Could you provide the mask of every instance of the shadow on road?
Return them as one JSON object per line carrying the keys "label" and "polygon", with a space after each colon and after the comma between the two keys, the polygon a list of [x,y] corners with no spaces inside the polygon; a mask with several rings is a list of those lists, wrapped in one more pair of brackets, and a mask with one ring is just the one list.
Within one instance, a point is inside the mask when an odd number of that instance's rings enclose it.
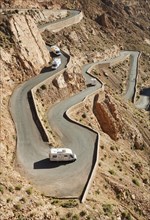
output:
{"label": "shadow on road", "polygon": [[[51,72],[49,71],[54,71],[54,68],[53,70],[51,66],[47,66],[49,67],[44,67],[41,71],[40,73],[43,74],[41,73]],[[50,57],[53,58],[62,57],[60,56],[55,55],[53,52],[50,52]]]}
{"label": "shadow on road", "polygon": [[41,160],[34,163],[34,169],[49,169],[54,168],[65,165],[72,163],[72,161],[60,161],[58,162],[54,161],[50,161],[49,158],[48,158]]}
{"label": "shadow on road", "polygon": [[49,72],[53,70],[51,67],[51,66],[47,67],[44,67],[41,71],[40,73],[42,74],[43,73]]}
{"label": "shadow on road", "polygon": [[48,138],[46,133],[40,120],[37,114],[37,113],[33,97],[31,91],[31,89],[27,94],[29,104],[33,119],[39,131],[44,142],[48,142]]}
{"label": "shadow on road", "polygon": [[147,107],[145,109],[146,111],[150,111],[150,88],[144,88],[140,90],[140,94],[141,96],[145,96],[149,97],[149,103]]}
{"label": "shadow on road", "polygon": [[150,88],[144,88],[140,91],[140,95],[149,96],[150,96]]}

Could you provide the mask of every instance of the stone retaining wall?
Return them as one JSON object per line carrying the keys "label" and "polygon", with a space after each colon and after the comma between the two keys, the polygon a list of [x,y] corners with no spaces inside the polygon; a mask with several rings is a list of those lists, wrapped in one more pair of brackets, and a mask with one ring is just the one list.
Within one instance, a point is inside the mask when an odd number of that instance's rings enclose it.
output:
{"label": "stone retaining wall", "polygon": [[45,27],[41,27],[40,30],[40,32],[43,32],[45,30],[54,31],[58,31],[66,27],[71,26],[74,24],[78,23],[83,18],[83,14],[80,10],[80,12],[74,16],[70,16],[65,18],[66,19],[62,19],[58,22],[56,22],[52,23]]}
{"label": "stone retaining wall", "polygon": [[[66,68],[58,72],[54,75],[41,82],[31,89],[30,94],[30,103],[32,102],[33,111],[32,114],[34,114],[34,117],[33,117],[40,132],[43,139],[43,141],[48,142],[50,143],[51,141],[49,137],[49,134],[46,128],[45,127],[44,123],[42,119],[42,117],[38,109],[38,105],[37,100],[35,94],[37,90],[38,89],[43,85],[45,85],[52,81],[55,77],[62,73],[66,70]],[[52,135],[51,138],[52,139],[53,139]]]}

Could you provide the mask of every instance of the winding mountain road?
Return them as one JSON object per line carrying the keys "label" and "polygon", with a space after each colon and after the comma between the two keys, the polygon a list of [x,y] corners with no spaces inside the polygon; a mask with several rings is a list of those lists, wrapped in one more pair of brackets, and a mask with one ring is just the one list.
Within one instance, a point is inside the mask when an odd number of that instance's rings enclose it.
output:
{"label": "winding mountain road", "polygon": [[[10,100],[10,109],[16,127],[17,135],[17,160],[26,176],[43,192],[47,195],[62,198],[82,198],[85,192],[93,171],[95,168],[97,153],[95,150],[98,146],[98,134],[94,131],[71,121],[66,114],[66,111],[72,106],[83,100],[87,96],[101,88],[102,85],[98,80],[96,86],[88,87],[76,95],[73,96],[54,105],[48,112],[48,119],[51,127],[60,137],[62,142],[62,146],[71,148],[77,155],[77,160],[73,163],[64,163],[50,162],[48,158],[49,149],[49,145],[43,141],[39,132],[33,120],[27,94],[32,88],[44,80],[50,77],[59,71],[64,69],[67,64],[67,58],[62,54],[61,56],[62,62],[61,66],[56,71],[47,71],[29,80],[18,87],[14,92]],[[126,56],[131,54],[136,57],[138,56],[135,52],[125,51],[120,53],[119,57],[102,62],[97,62],[93,64],[88,64],[84,66],[82,72],[86,79],[88,85],[91,77],[86,73],[91,67],[100,64],[109,63],[110,65],[116,62],[120,62],[121,60],[126,58]],[[135,73],[136,63],[133,58],[133,62],[130,71]],[[133,96],[133,89],[131,89],[130,94],[125,96],[131,97],[131,92]],[[131,76],[131,82],[134,80]],[[75,14],[71,16],[76,16],[76,12]]]}
{"label": "winding mountain road", "polygon": [[140,54],[139,52],[135,51],[131,51],[127,52],[130,54],[130,67],[128,77],[129,75],[128,79],[128,83],[126,93],[124,97],[125,97],[125,99],[129,100],[134,101],[136,86],[136,82],[138,71],[138,58]]}

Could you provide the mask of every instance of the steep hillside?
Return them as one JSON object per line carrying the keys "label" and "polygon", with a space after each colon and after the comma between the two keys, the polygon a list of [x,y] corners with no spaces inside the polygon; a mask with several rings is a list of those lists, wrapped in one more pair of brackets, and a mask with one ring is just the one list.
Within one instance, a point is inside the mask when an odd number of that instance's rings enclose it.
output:
{"label": "steep hillside", "polygon": [[[22,83],[38,74],[43,67],[47,65],[52,60],[45,45],[45,41],[51,44],[55,43],[71,56],[71,66],[65,73],[58,76],[47,85],[37,91],[36,98],[38,107],[43,115],[43,120],[47,119],[45,114],[50,106],[80,91],[86,87],[81,71],[84,64],[117,56],[120,50],[137,50],[141,52],[138,75],[136,100],[138,99],[141,88],[150,88],[150,32],[149,1],[137,0],[128,1],[124,0],[119,1],[115,0],[85,0],[65,1],[61,0],[45,1],[23,1],[17,0],[5,1],[1,0],[1,8],[48,8],[52,9],[67,8],[74,8],[83,10],[85,16],[81,22],[55,33],[46,31],[40,34],[34,21],[46,19],[37,13],[30,12],[26,14],[16,12],[0,14],[0,45],[1,55],[0,64],[2,76],[1,81],[1,136],[0,159],[0,220],[21,219],[41,220],[46,219],[69,219],[132,220],[149,220],[149,160],[150,132],[149,111],[135,109],[134,103],[124,100],[123,96],[127,85],[129,65],[129,59],[111,67],[97,66],[90,72],[104,83],[104,91],[95,93],[90,96],[81,104],[75,106],[70,116],[77,121],[94,129],[100,133],[100,140],[99,161],[95,178],[84,204],[80,204],[79,200],[61,200],[47,197],[36,189],[34,185],[24,177],[24,173],[18,172],[19,168],[16,159],[16,144],[17,138],[14,124],[9,111],[9,101],[13,91]],[[50,20],[56,20],[60,18],[56,13]],[[59,144],[57,138],[54,143]]]}

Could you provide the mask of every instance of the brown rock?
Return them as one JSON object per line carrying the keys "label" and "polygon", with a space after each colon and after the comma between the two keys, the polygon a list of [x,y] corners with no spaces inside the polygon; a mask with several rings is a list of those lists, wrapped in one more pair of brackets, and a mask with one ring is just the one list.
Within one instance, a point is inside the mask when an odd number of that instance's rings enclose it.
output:
{"label": "brown rock", "polygon": [[98,16],[100,15],[97,16],[96,21],[97,23],[105,27],[108,27],[108,18],[106,14],[101,14],[103,15]]}
{"label": "brown rock", "polygon": [[121,130],[122,122],[119,118],[117,111],[117,109],[115,105],[112,101],[110,97],[111,96],[106,95],[104,100],[103,102],[99,102],[98,97],[99,99],[98,95],[96,95],[94,101],[94,113],[103,131],[109,135],[113,140],[115,140],[119,139]]}
{"label": "brown rock", "polygon": [[28,15],[23,15],[14,14],[11,18],[9,22],[10,22],[10,28],[15,40],[18,52],[17,58],[26,69],[33,69],[33,71],[38,72],[42,69],[41,68],[48,64],[50,60],[50,56],[48,51],[43,40],[37,27],[32,18]]}
{"label": "brown rock", "polygon": [[135,140],[134,145],[135,149],[139,149],[142,150],[144,146],[144,141],[142,136],[140,132],[138,130],[135,137]]}

